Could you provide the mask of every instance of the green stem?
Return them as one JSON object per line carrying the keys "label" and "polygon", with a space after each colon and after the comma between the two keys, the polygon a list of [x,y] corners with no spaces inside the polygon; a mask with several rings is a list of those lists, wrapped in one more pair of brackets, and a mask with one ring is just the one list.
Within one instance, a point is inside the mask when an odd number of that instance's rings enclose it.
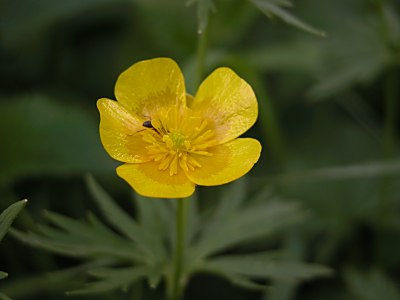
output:
{"label": "green stem", "polygon": [[207,49],[208,39],[208,27],[206,27],[202,32],[198,33],[197,52],[197,56],[196,77],[196,87],[197,89],[203,79],[205,66],[205,61]]}
{"label": "green stem", "polygon": [[385,158],[390,158],[394,156],[396,145],[396,135],[397,113],[398,105],[397,101],[398,97],[397,77],[394,70],[389,70],[387,76],[385,84],[385,111],[384,134],[384,154]]}
{"label": "green stem", "polygon": [[[399,91],[397,85],[397,78],[395,70],[388,70],[387,76],[385,84],[385,105],[384,109],[385,117],[383,132],[383,154],[385,159],[393,158],[396,150],[396,142],[397,138],[396,135],[397,115],[398,105],[397,100],[399,96]],[[390,187],[392,184],[392,178],[386,176],[382,178],[381,191],[381,217],[385,219],[390,210]]]}
{"label": "green stem", "polygon": [[186,212],[186,199],[178,199],[177,211],[176,216],[176,242],[175,247],[174,268],[173,287],[172,296],[171,300],[181,300],[183,290],[182,277],[184,263],[184,259],[185,239]]}

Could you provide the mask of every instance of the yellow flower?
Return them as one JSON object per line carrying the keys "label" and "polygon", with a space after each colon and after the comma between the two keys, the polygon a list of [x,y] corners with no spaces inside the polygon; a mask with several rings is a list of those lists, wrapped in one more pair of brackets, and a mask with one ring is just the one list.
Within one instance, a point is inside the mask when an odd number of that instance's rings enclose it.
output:
{"label": "yellow flower", "polygon": [[249,138],[237,138],[254,124],[258,114],[257,101],[252,88],[229,68],[219,68],[203,81],[194,98],[186,93],[183,76],[177,64],[169,58],[157,58],[136,63],[121,74],[116,82],[115,91],[116,101],[105,99],[98,100],[97,105],[101,115],[100,134],[102,143],[111,157],[125,163],[117,168],[117,174],[129,183],[139,194],[150,197],[177,198],[190,196],[194,191],[196,185],[211,186],[225,184],[246,174],[258,160],[262,146],[257,140]]}

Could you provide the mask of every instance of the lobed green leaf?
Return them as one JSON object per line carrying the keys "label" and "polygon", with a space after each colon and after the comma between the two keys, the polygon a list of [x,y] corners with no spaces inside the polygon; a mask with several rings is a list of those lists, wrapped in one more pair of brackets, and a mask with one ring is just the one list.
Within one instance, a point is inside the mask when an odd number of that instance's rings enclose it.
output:
{"label": "lobed green leaf", "polygon": [[147,255],[149,259],[156,261],[162,260],[165,255],[165,250],[162,244],[162,240],[159,239],[151,234],[146,227],[140,225],[132,218],[114,203],[112,199],[100,186],[90,174],[86,179],[88,187],[94,199],[98,205],[105,218],[110,222],[110,224],[127,237],[136,243],[139,248]]}
{"label": "lobed green leaf", "polygon": [[293,203],[272,202],[259,204],[249,207],[244,207],[237,211],[228,218],[223,219],[223,225],[214,228],[214,232],[206,232],[200,238],[195,246],[195,250],[199,257],[205,257],[237,245],[266,236],[301,220],[305,217],[305,212],[301,210],[299,206]]}
{"label": "lobed green leaf", "polygon": [[135,282],[147,275],[148,271],[146,267],[131,267],[127,268],[121,268],[117,269],[113,268],[109,268],[90,271],[90,274],[98,278],[102,278],[102,280],[87,284],[87,286],[81,289],[75,290],[66,293],[69,295],[74,295],[97,294],[107,292],[114,290],[120,289],[124,289]]}
{"label": "lobed green leaf", "polygon": [[265,253],[260,253],[241,255],[233,255],[221,256],[207,261],[206,264],[211,266],[216,269],[220,269],[228,273],[232,273],[257,278],[269,278],[289,281],[308,280],[316,277],[332,275],[331,269],[320,265],[304,263],[305,262],[292,261],[284,260],[277,257],[276,253],[264,252]]}
{"label": "lobed green leaf", "polygon": [[395,283],[386,276],[382,271],[378,270],[372,270],[367,273],[363,273],[353,269],[349,269],[345,271],[345,279],[351,294],[361,300],[378,300],[382,299],[389,300],[400,300],[400,293]]}
{"label": "lobed green leaf", "polygon": [[1,271],[0,272],[0,279],[4,279],[4,278],[8,277],[8,273]]}
{"label": "lobed green leaf", "polygon": [[27,200],[22,200],[18,202],[13,204],[3,211],[0,215],[0,241],[1,241],[7,232],[12,223],[21,210],[26,206]]}
{"label": "lobed green leaf", "polygon": [[271,18],[275,16],[279,18],[288,24],[310,33],[324,37],[326,32],[321,31],[310,25],[304,22],[295,16],[291,14],[284,9],[279,6],[284,6],[288,7],[289,1],[265,0],[248,0],[252,3],[262,12],[268,17]]}

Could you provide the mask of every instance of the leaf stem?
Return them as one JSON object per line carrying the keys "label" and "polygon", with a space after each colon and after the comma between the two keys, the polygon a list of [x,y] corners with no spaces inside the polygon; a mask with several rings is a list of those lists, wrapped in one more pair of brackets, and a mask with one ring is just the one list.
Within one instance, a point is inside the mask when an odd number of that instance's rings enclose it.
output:
{"label": "leaf stem", "polygon": [[176,213],[176,235],[174,264],[173,287],[172,296],[171,300],[181,300],[183,290],[182,277],[184,263],[185,235],[185,228],[187,216],[186,199],[177,199],[178,203]]}

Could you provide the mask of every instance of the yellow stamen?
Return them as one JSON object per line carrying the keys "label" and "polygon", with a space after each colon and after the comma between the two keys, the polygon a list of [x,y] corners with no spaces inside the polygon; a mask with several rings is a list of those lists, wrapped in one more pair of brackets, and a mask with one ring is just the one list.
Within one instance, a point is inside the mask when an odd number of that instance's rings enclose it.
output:
{"label": "yellow stamen", "polygon": [[147,128],[141,132],[143,139],[147,144],[146,148],[149,159],[159,163],[159,170],[169,170],[169,176],[177,175],[180,171],[189,172],[201,167],[201,165],[195,156],[213,156],[211,148],[216,145],[215,132],[212,124],[208,120],[192,115],[190,109],[183,111],[174,110],[161,111],[156,115],[151,117],[153,128]]}

